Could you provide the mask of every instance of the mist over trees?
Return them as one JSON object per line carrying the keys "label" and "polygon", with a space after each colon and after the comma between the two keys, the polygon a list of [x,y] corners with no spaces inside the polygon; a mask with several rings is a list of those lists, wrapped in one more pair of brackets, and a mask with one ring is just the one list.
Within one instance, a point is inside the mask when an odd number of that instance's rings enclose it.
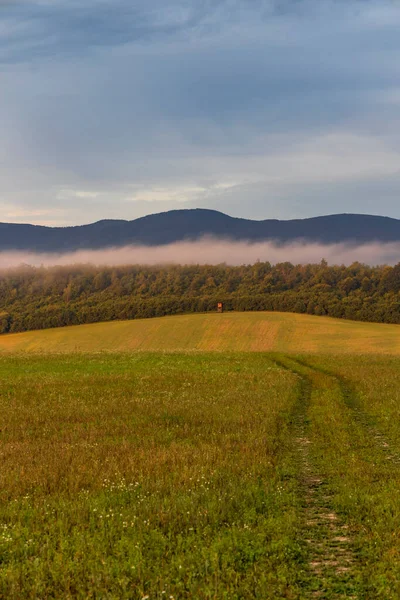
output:
{"label": "mist over trees", "polygon": [[224,302],[224,310],[251,311],[271,310],[312,314],[375,322],[400,323],[400,263],[393,267],[387,266],[371,267],[357,262],[349,266],[330,266],[323,260],[320,264],[297,265],[286,262],[274,265],[264,262],[236,267],[223,265],[153,266],[96,267],[92,265],[79,265],[64,267],[22,267],[0,271],[0,332],[4,333],[114,320],[152,317],[182,313],[215,311],[217,302]]}

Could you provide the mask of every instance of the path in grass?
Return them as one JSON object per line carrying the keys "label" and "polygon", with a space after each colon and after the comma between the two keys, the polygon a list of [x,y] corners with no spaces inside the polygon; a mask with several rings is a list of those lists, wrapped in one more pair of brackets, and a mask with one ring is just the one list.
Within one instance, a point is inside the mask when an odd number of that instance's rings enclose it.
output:
{"label": "path in grass", "polygon": [[[326,508],[331,509],[332,519],[336,524],[338,515],[347,521],[348,529],[346,534],[342,536],[352,553],[352,559],[349,565],[346,597],[394,599],[399,598],[398,561],[398,533],[399,515],[396,500],[400,484],[399,475],[400,454],[395,441],[389,442],[375,416],[368,411],[368,405],[364,405],[360,393],[351,380],[336,372],[335,362],[327,358],[320,360],[310,356],[285,358],[285,362],[290,369],[310,382],[310,389],[305,438],[310,441],[306,446],[313,471],[319,479],[314,504],[318,507],[326,503]],[[337,573],[334,579],[324,578],[327,582],[326,591],[320,590],[323,598],[339,597],[334,589],[338,580]],[[333,539],[323,532],[322,536],[323,561],[327,564],[326,545]],[[308,538],[315,545],[315,535],[311,534]],[[322,531],[318,517],[315,524]],[[314,560],[310,554],[312,567]]]}
{"label": "path in grass", "polygon": [[307,543],[309,572],[305,577],[304,586],[314,598],[358,598],[357,591],[353,579],[353,569],[356,562],[348,526],[336,513],[332,505],[332,492],[329,487],[329,482],[324,479],[315,464],[310,449],[312,443],[309,436],[309,410],[313,394],[317,389],[323,392],[323,381],[316,379],[313,370],[287,357],[276,359],[277,364],[300,377],[300,388],[297,401],[293,413],[293,455],[298,467],[299,489],[303,499],[302,538]]}
{"label": "path in grass", "polygon": [[374,423],[372,417],[364,410],[358,397],[357,392],[352,384],[344,377],[328,369],[308,363],[305,359],[291,358],[295,362],[305,367],[321,373],[336,380],[340,389],[341,397],[345,405],[351,412],[354,420],[361,425],[368,434],[370,439],[373,440],[377,448],[385,454],[385,459],[391,463],[400,464],[400,453],[395,451],[391,446],[387,438]]}
{"label": "path in grass", "polygon": [[373,422],[370,416],[365,412],[360,403],[356,392],[346,379],[336,374],[330,373],[331,376],[336,378],[340,386],[343,399],[346,405],[353,413],[354,419],[359,422],[362,427],[367,431],[370,437],[374,441],[376,445],[385,455],[386,460],[396,464],[400,464],[400,454],[391,448],[391,446],[387,438]]}

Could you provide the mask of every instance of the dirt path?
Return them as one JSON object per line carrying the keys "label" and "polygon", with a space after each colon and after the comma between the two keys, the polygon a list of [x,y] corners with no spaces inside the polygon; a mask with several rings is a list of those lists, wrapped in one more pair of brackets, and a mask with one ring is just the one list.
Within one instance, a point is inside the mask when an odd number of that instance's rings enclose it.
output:
{"label": "dirt path", "polygon": [[302,536],[307,545],[308,559],[308,572],[305,577],[304,586],[308,593],[305,597],[314,598],[358,598],[353,582],[353,569],[356,561],[348,526],[336,513],[332,507],[332,493],[329,488],[329,482],[325,481],[313,463],[311,448],[312,444],[308,434],[309,425],[308,412],[315,386],[311,369],[287,357],[276,360],[278,365],[290,371],[300,378],[300,391],[294,408],[292,421],[293,433],[293,456],[297,464],[299,488],[303,501]]}

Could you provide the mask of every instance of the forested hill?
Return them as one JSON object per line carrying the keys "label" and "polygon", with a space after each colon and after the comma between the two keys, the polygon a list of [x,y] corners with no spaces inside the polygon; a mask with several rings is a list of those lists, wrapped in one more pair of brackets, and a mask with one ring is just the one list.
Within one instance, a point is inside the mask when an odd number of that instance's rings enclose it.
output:
{"label": "forested hill", "polygon": [[253,265],[234,267],[222,265],[216,266],[195,266],[148,267],[132,266],[109,268],[98,268],[86,265],[70,267],[26,267],[0,272],[0,332],[3,333],[112,320],[149,317],[192,312],[215,311],[218,302],[223,302],[226,310],[252,311],[263,310],[287,311],[378,322],[400,323],[400,263],[394,267],[385,266],[372,268],[358,263],[348,266],[329,266],[323,260],[320,264],[304,265],[257,263]]}
{"label": "forested hill", "polygon": [[192,210],[177,210],[151,215],[131,221],[117,220],[104,220],[92,224],[72,227],[48,227],[23,224],[0,223],[0,251],[9,250],[44,252],[67,252],[83,249],[97,249],[137,244],[152,246],[166,244],[184,240],[195,240],[207,235],[225,239],[254,241],[272,240],[282,244],[300,239],[314,242],[329,243],[365,243],[373,241],[386,242],[400,241],[400,220],[385,217],[366,215],[342,214],[284,221],[274,220],[255,221],[231,217],[220,212],[202,209]]}

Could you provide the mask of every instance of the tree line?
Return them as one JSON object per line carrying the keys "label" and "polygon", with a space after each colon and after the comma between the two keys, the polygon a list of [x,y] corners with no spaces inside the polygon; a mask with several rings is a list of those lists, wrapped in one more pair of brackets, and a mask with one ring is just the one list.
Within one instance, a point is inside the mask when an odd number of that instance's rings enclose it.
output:
{"label": "tree line", "polygon": [[217,302],[224,302],[224,310],[249,311],[273,310],[312,314],[375,322],[400,323],[400,265],[371,267],[357,262],[349,266],[329,266],[324,259],[320,264],[294,265],[288,262],[272,265],[268,262],[237,266],[217,265],[96,267],[92,265],[77,265],[65,267],[35,267],[23,265],[17,268],[0,271],[0,332],[4,333],[113,320],[143,318],[193,312],[215,311]]}

